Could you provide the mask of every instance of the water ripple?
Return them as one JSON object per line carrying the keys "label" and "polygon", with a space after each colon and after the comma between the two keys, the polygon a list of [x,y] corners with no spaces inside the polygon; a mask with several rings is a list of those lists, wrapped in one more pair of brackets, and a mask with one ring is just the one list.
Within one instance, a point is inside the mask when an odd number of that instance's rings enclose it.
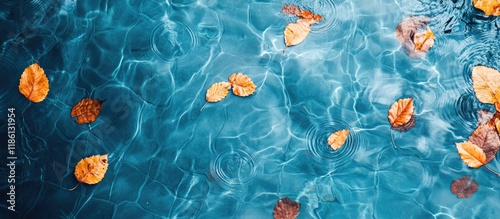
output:
{"label": "water ripple", "polygon": [[[311,27],[317,32],[326,32],[338,25],[339,21],[338,13],[337,9],[340,3],[340,0],[310,1],[305,1],[307,2],[297,0],[287,1],[286,4],[291,4],[296,5],[307,10],[309,10],[316,14],[319,14],[326,19]],[[294,22],[294,18],[291,17],[287,20],[290,22]],[[350,11],[345,11],[348,12]]]}
{"label": "water ripple", "polygon": [[225,185],[231,187],[247,184],[252,181],[255,175],[255,171],[254,162],[253,158],[247,153],[241,150],[228,150],[219,154],[211,165],[211,172],[213,176],[219,180]]}
{"label": "water ripple", "polygon": [[329,122],[316,124],[312,125],[306,132],[306,136],[308,155],[312,157],[316,161],[320,163],[334,163],[335,167],[340,167],[346,165],[351,159],[347,158],[353,158],[354,154],[358,149],[361,141],[360,136],[357,132],[350,130],[349,135],[343,147],[335,151],[330,148],[327,142],[329,135],[333,133],[342,129],[349,129],[350,126],[346,123],[341,121],[335,121]]}
{"label": "water ripple", "polygon": [[198,41],[197,37],[194,33],[193,28],[182,22],[175,23],[171,21],[167,21],[166,23],[163,23],[156,26],[153,31],[150,38],[150,47],[156,56],[166,61],[171,61],[176,58],[180,59],[184,58],[189,55],[192,51],[192,49],[197,47]]}

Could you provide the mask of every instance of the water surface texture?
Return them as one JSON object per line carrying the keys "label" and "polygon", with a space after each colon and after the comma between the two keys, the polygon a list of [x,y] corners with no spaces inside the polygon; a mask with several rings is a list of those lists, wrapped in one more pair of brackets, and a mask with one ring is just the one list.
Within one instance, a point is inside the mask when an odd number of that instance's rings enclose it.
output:
{"label": "water surface texture", "polygon": [[[274,205],[280,198],[287,197],[301,204],[299,218],[500,218],[500,178],[483,168],[473,169],[466,166],[457,153],[455,143],[465,141],[476,127],[479,109],[494,110],[494,106],[478,102],[472,88],[471,69],[478,64],[500,69],[500,20],[474,9],[470,0],[352,0],[251,0],[91,0],[2,0],[0,4],[0,58],[1,176],[0,214],[5,218],[272,218]],[[409,58],[397,40],[394,32],[398,23],[409,16],[431,16],[430,27],[436,36],[435,45],[426,56],[420,59]],[[285,26],[296,19],[280,12],[283,4],[294,4],[322,15],[326,19],[315,25],[304,43],[284,49],[283,33]],[[241,72],[251,77],[258,89],[252,96],[243,98],[230,94],[221,102],[204,105],[206,90],[215,82],[226,81],[231,74]],[[36,61],[43,67],[50,81],[50,92],[44,101],[36,104],[30,103],[18,91],[19,78],[24,69]],[[83,184],[73,191],[67,191],[78,183],[73,174],[75,166],[80,159],[97,154],[108,154],[110,164],[104,179],[96,185]],[[7,108],[16,108],[16,212],[8,211],[7,156]],[[394,101],[409,97],[414,97],[416,126],[406,132],[392,131],[398,148],[392,147],[387,112]],[[77,125],[70,116],[71,107],[86,97],[106,99],[100,117],[89,125]],[[479,182],[479,189],[470,199],[460,199],[450,192],[450,182],[467,174]],[[328,134],[341,129],[350,129],[350,134],[343,148],[337,151],[329,150],[327,143]],[[498,156],[487,166],[500,171]]]}

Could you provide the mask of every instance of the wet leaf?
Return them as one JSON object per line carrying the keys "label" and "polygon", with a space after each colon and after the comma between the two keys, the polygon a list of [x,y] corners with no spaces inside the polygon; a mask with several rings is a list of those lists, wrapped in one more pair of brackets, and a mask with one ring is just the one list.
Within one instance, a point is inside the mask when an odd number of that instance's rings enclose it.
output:
{"label": "wet leaf", "polygon": [[475,66],[472,70],[472,78],[474,91],[478,100],[484,103],[488,103],[493,104],[499,101],[496,96],[497,91],[499,91],[500,85],[500,74],[497,70],[484,66]]}
{"label": "wet leaf", "polygon": [[478,9],[482,10],[485,14],[486,15],[490,15],[499,16],[500,14],[500,2],[497,0],[473,0],[473,5]]}
{"label": "wet leaf", "polygon": [[482,124],[486,124],[487,123],[493,118],[495,113],[485,110],[479,110],[478,113],[478,122],[477,120],[478,125]]}
{"label": "wet leaf", "polygon": [[307,37],[311,30],[310,25],[305,19],[300,19],[295,23],[291,23],[287,25],[284,32],[285,40],[285,44],[287,47],[296,45],[304,41],[306,37]]}
{"label": "wet leaf", "polygon": [[252,81],[250,77],[241,73],[234,73],[236,74],[232,74],[229,78],[229,81],[232,86],[232,90],[234,94],[238,96],[243,97],[251,95],[255,92],[256,88],[256,86]]}
{"label": "wet leaf", "polygon": [[99,182],[103,179],[108,167],[108,161],[107,154],[103,155],[96,155],[89,157],[83,159],[79,161],[75,168],[74,174],[77,180],[82,183],[91,184],[95,184]]}
{"label": "wet leaf", "polygon": [[348,137],[349,131],[350,130],[339,130],[339,131],[332,133],[328,138],[328,143],[330,147],[334,150],[337,150],[343,146]]}
{"label": "wet leaf", "polygon": [[476,180],[473,179],[469,177],[471,176],[464,176],[452,182],[451,187],[451,191],[452,193],[457,195],[458,198],[469,198],[478,190],[479,186]]}
{"label": "wet leaf", "polygon": [[274,214],[274,219],[295,219],[299,213],[300,205],[298,202],[292,201],[288,198],[281,198],[276,204],[273,212]]}
{"label": "wet leaf", "polygon": [[427,27],[425,32],[423,33],[419,33],[415,34],[413,40],[415,44],[415,45],[414,49],[420,51],[427,53],[432,46],[433,46],[435,37],[433,33],[429,27]]}
{"label": "wet leaf", "polygon": [[495,126],[488,124],[483,124],[478,126],[474,132],[470,135],[468,141],[482,149],[486,157],[484,164],[490,162],[495,156],[499,148],[500,144],[500,139]]}
{"label": "wet leaf", "polygon": [[26,68],[22,74],[20,79],[19,90],[27,99],[35,103],[43,101],[46,97],[49,91],[49,82],[47,77],[42,68],[37,64],[39,63],[34,63]]}
{"label": "wet leaf", "polygon": [[467,141],[460,143],[456,143],[456,148],[457,146],[458,153],[463,161],[470,167],[474,168],[478,168],[486,164],[486,155],[480,147],[468,141]]}
{"label": "wet leaf", "polygon": [[282,11],[285,15],[286,14],[294,16],[299,16],[299,15],[303,10],[303,9],[298,7],[294,5],[289,5],[285,4],[284,6],[283,4]]}
{"label": "wet leaf", "polygon": [[206,101],[209,102],[218,102],[223,99],[227,96],[230,88],[231,88],[231,84],[227,82],[219,82],[212,84],[210,88],[207,90],[206,95]]}
{"label": "wet leaf", "polygon": [[294,5],[289,5],[285,4],[282,8],[282,12],[285,14],[296,16],[304,19],[309,20],[316,22],[320,20],[324,20],[324,19],[321,15],[312,13],[311,11],[300,8]]}
{"label": "wet leaf", "polygon": [[73,106],[71,113],[71,117],[77,117],[76,123],[80,124],[84,124],[94,122],[97,118],[99,115],[102,108],[102,104],[103,104],[105,100],[101,100],[88,98],[83,98],[80,102]]}
{"label": "wet leaf", "polygon": [[413,102],[413,98],[404,98],[406,99],[401,99],[394,103],[390,108],[388,114],[388,120],[391,125],[392,129],[399,131],[406,131],[412,128],[415,124],[414,107]]}

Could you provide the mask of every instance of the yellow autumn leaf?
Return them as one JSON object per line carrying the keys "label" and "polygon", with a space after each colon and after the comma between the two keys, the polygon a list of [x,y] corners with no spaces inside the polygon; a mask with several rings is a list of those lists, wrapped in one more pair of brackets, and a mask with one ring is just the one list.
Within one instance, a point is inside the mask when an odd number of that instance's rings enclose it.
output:
{"label": "yellow autumn leaf", "polygon": [[478,9],[482,10],[485,14],[486,15],[490,15],[499,16],[500,14],[500,1],[496,0],[473,0],[473,5]]}
{"label": "yellow autumn leaf", "polygon": [[484,103],[488,103],[493,104],[499,101],[498,100],[495,94],[500,90],[500,74],[497,70],[484,66],[475,66],[472,70],[472,76],[473,86],[476,96],[478,100]]}
{"label": "yellow autumn leaf", "polygon": [[232,86],[232,90],[234,94],[238,96],[243,97],[251,95],[255,92],[257,86],[253,83],[250,77],[241,73],[234,73],[236,74],[232,74],[229,78],[229,82]]}
{"label": "yellow autumn leaf", "polygon": [[348,137],[349,131],[350,130],[339,130],[339,131],[332,133],[328,138],[328,143],[330,147],[334,150],[337,150],[343,146]]}
{"label": "yellow autumn leaf", "polygon": [[202,107],[200,110],[200,112],[202,111],[206,104],[206,103],[211,102],[218,102],[225,98],[228,94],[230,87],[231,89],[231,84],[228,82],[219,82],[212,84],[206,93],[206,102]]}
{"label": "yellow autumn leaf", "polygon": [[95,184],[99,182],[103,179],[108,167],[108,161],[107,154],[103,155],[96,155],[89,157],[83,159],[79,161],[75,168],[74,174],[76,178],[80,183],[76,186],[70,190],[70,191],[75,189],[81,182],[88,184]]}
{"label": "yellow autumn leaf", "polygon": [[309,21],[305,19],[300,19],[295,23],[291,23],[287,25],[284,32],[285,41],[286,47],[296,45],[304,41],[306,37],[307,37],[311,30]]}
{"label": "yellow autumn leaf", "polygon": [[414,50],[422,50],[423,47],[426,43],[429,44],[429,48],[430,46],[431,48],[434,43],[435,36],[429,27],[427,27],[425,33],[419,34],[416,35],[414,40],[415,44]]}
{"label": "yellow autumn leaf", "polygon": [[20,79],[19,90],[27,99],[35,103],[43,101],[46,97],[49,91],[49,82],[47,77],[42,68],[37,64],[39,63],[34,63],[26,68],[22,74]]}
{"label": "yellow autumn leaf", "polygon": [[468,141],[467,141],[460,143],[456,143],[456,148],[457,146],[458,153],[462,160],[470,167],[474,168],[478,168],[482,166],[486,163],[486,155],[482,149],[478,146]]}

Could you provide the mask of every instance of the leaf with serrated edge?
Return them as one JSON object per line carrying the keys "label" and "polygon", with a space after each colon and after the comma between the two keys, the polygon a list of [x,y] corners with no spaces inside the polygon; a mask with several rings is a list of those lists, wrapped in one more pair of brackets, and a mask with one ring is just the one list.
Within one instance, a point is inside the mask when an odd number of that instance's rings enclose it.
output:
{"label": "leaf with serrated edge", "polygon": [[37,64],[39,63],[34,63],[26,68],[22,74],[20,79],[19,90],[27,99],[35,103],[43,101],[46,97],[49,91],[49,82],[47,77],[42,68]]}
{"label": "leaf with serrated edge", "polygon": [[206,95],[206,101],[209,102],[218,102],[223,99],[227,96],[230,88],[231,88],[231,84],[227,82],[219,82],[212,84],[210,88],[207,90]]}
{"label": "leaf with serrated edge", "polygon": [[235,95],[242,97],[248,96],[252,95],[255,91],[257,86],[254,84],[250,77],[241,73],[234,73],[236,74],[232,74],[229,78],[229,81],[232,86],[232,90]]}

